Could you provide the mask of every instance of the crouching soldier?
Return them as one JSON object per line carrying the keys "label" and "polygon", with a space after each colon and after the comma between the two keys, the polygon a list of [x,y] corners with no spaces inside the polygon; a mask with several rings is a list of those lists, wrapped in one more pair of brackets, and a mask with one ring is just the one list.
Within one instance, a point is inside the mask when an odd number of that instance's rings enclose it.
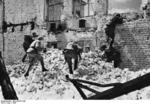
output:
{"label": "crouching soldier", "polygon": [[104,45],[104,46],[101,47],[101,51],[103,52],[102,59],[106,61],[106,62],[110,62],[114,61],[114,66],[115,68],[120,66],[121,60],[121,56],[120,52],[116,49],[112,47],[106,48],[108,47]]}
{"label": "crouching soldier", "polygon": [[63,52],[65,60],[67,63],[69,67],[69,72],[72,76],[73,75],[72,60],[73,58],[74,62],[74,70],[76,70],[78,66],[79,60],[83,59],[81,58],[81,54],[83,51],[83,50],[76,42],[70,41],[67,45]]}
{"label": "crouching soldier", "polygon": [[26,53],[31,44],[34,40],[34,38],[38,37],[38,36],[35,32],[31,34],[33,35],[32,36],[30,35],[25,35],[24,37],[23,48],[25,52],[25,54],[22,59],[22,63],[23,61],[24,63],[27,56],[27,53]]}
{"label": "crouching soldier", "polygon": [[114,42],[115,36],[115,29],[118,24],[122,24],[123,23],[123,19],[121,15],[120,14],[116,14],[110,21],[108,25],[107,23],[105,30],[107,41],[109,43],[110,47],[112,47]]}
{"label": "crouching soldier", "polygon": [[40,61],[42,68],[43,73],[45,71],[49,71],[44,67],[44,63],[43,58],[40,53],[41,53],[41,51],[45,48],[42,47],[41,42],[43,39],[43,37],[37,37],[39,38],[34,40],[36,41],[33,41],[31,45],[30,44],[30,48],[27,50],[27,54],[29,58],[29,66],[27,71],[24,76],[27,77],[29,74],[29,70],[30,72],[31,68],[36,61]]}

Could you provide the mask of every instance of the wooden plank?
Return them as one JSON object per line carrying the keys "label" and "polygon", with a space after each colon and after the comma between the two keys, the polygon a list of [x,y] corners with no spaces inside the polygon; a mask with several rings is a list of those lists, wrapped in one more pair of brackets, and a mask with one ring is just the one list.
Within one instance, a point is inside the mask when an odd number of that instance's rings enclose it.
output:
{"label": "wooden plank", "polygon": [[2,89],[2,93],[4,97],[4,99],[9,100],[18,100],[18,98],[14,88],[11,82],[8,74],[7,73],[6,68],[4,62],[2,58],[1,51],[0,54],[0,84]]}
{"label": "wooden plank", "polygon": [[75,81],[79,82],[92,85],[94,86],[103,87],[110,87],[115,86],[113,87],[121,85],[121,83],[117,83],[105,84],[101,84],[97,83],[84,80],[76,79],[70,79],[73,80],[77,80]]}
{"label": "wooden plank", "polygon": [[90,100],[106,100],[115,98],[129,93],[134,91],[139,90],[143,88],[148,87],[150,84],[150,73],[148,74],[147,74],[143,76],[132,80],[122,84],[122,85],[115,87],[105,91],[100,94],[98,94],[94,96],[87,98]]}
{"label": "wooden plank", "polygon": [[96,94],[97,94],[101,93],[85,85],[78,83],[79,87],[80,87],[87,90],[92,92]]}
{"label": "wooden plank", "polygon": [[68,74],[67,76],[66,74],[66,79],[70,81],[75,87],[83,99],[87,99],[87,97],[80,87],[80,85],[77,81],[73,80],[70,79]]}
{"label": "wooden plank", "polygon": [[80,94],[83,99],[87,99],[86,95],[84,93],[80,87],[79,87],[77,82],[76,81],[72,81],[73,84],[76,88]]}

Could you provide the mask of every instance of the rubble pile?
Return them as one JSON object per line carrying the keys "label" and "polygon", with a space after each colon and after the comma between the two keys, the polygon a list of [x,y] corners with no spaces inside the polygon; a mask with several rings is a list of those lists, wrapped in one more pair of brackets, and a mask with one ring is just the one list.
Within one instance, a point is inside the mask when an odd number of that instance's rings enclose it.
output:
{"label": "rubble pile", "polygon": [[[50,49],[46,54],[43,54],[44,59],[46,68],[50,71],[46,72],[42,72],[41,67],[37,62],[27,79],[23,75],[27,69],[28,63],[20,64],[11,66],[7,66],[7,69],[11,79],[12,83],[13,84],[19,98],[19,99],[24,100],[34,100],[41,99],[39,100],[58,99],[82,99],[80,95],[72,83],[66,80],[65,75],[67,75],[69,71],[68,66],[64,60],[64,58],[61,50],[54,49]],[[101,52],[90,52],[88,53],[83,53],[82,55],[82,59],[79,64],[79,66],[77,70],[78,74],[74,77],[76,78],[94,82],[102,84],[107,84],[120,82],[122,83],[126,82],[150,72],[150,69],[146,70],[147,69],[135,72],[131,71],[128,69],[123,69],[115,68],[113,67],[113,63],[107,63],[101,60]],[[124,95],[114,99],[126,99],[124,100],[131,99],[149,99],[150,97],[150,87],[149,87],[133,92],[129,93],[128,95]],[[87,86],[89,87],[101,92],[102,91],[106,91],[104,90],[111,88],[105,88],[88,85]],[[91,92],[84,90],[87,96],[89,96],[93,95]]]}

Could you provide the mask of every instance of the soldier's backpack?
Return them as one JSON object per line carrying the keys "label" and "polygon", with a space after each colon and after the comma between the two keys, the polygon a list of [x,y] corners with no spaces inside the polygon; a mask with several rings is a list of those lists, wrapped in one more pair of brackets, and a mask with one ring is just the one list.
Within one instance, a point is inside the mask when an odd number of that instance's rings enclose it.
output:
{"label": "soldier's backpack", "polygon": [[24,37],[23,47],[25,51],[26,52],[28,48],[29,48],[31,44],[34,40],[33,41],[32,36],[26,35]]}

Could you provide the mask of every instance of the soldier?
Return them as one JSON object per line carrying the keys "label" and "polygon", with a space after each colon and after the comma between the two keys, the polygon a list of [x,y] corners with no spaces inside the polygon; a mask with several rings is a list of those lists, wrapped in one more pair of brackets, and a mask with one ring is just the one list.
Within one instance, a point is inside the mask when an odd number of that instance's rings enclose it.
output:
{"label": "soldier", "polygon": [[107,46],[106,45],[102,45],[100,48],[102,57],[102,60],[106,61],[106,58],[105,51],[107,48]]}
{"label": "soldier", "polygon": [[118,24],[122,24],[123,23],[123,19],[121,15],[120,14],[116,14],[111,20],[109,23],[109,24],[106,25],[105,31],[107,39],[108,44],[109,42],[109,44],[111,48],[114,42],[115,34],[115,29]]}
{"label": "soldier", "polygon": [[63,52],[64,54],[65,60],[67,63],[69,67],[69,72],[72,76],[73,72],[72,63],[72,59],[74,59],[74,70],[76,70],[78,66],[79,60],[81,60],[81,54],[83,50],[82,49],[76,42],[71,41],[67,44],[66,49],[65,48]]}
{"label": "soldier", "polygon": [[101,51],[104,52],[102,58],[104,60],[107,62],[111,62],[114,61],[114,65],[115,69],[117,66],[118,68],[121,62],[121,56],[120,52],[116,49],[112,47],[107,48],[107,46],[105,45],[101,47]]}
{"label": "soldier", "polygon": [[29,57],[29,67],[26,73],[25,72],[25,76],[26,78],[29,74],[29,70],[30,72],[31,68],[33,65],[35,61],[40,61],[42,68],[43,73],[45,71],[49,71],[44,67],[44,63],[43,58],[40,53],[41,53],[41,51],[45,48],[42,47],[41,42],[43,39],[43,37],[38,37],[38,39],[35,39],[30,46],[31,47],[27,50],[27,54]]}
{"label": "soldier", "polygon": [[27,53],[26,52],[30,46],[31,44],[34,40],[34,38],[38,37],[38,35],[34,32],[33,31],[32,36],[28,35],[25,35],[24,37],[23,48],[25,52],[25,54],[22,59],[22,63],[23,61],[24,63],[27,56]]}

